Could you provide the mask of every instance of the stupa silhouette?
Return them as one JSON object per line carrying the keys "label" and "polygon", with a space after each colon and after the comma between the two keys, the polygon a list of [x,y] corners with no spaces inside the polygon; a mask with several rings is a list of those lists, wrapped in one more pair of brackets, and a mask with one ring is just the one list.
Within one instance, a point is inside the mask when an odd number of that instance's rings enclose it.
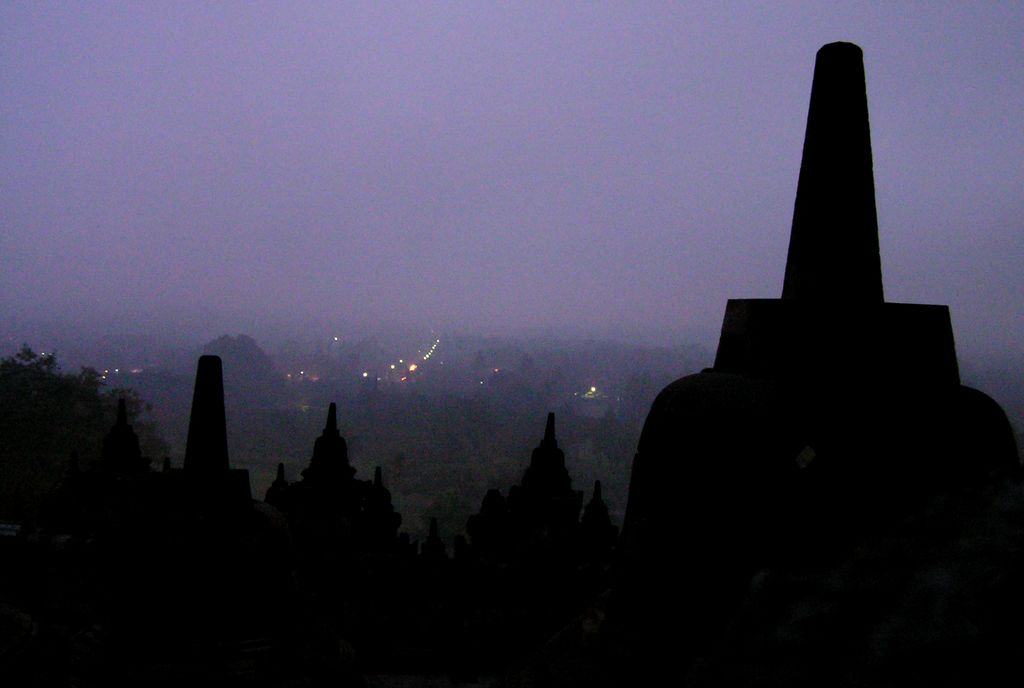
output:
{"label": "stupa silhouette", "polygon": [[196,504],[211,510],[245,512],[252,506],[248,471],[244,469],[232,469],[229,465],[221,358],[213,355],[203,355],[198,360],[195,384],[187,437],[183,471],[191,496]]}
{"label": "stupa silhouette", "polygon": [[[986,395],[961,385],[949,312],[947,306],[887,303],[883,298],[864,69],[859,46],[837,42],[822,47],[817,56],[782,298],[729,300],[713,368],[675,381],[658,395],[644,425],[633,467],[621,547],[623,571],[615,592],[615,617],[643,661],[669,657],[676,668],[710,651],[758,569],[781,560],[789,564],[825,558],[927,503],[937,492],[1019,471],[1015,440],[1003,411]],[[665,619],[673,619],[670,632],[663,632]]]}

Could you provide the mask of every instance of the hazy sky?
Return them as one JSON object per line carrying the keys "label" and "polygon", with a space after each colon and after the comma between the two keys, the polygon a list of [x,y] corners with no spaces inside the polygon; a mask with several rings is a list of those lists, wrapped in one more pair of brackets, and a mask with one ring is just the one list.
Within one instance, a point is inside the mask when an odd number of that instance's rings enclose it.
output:
{"label": "hazy sky", "polygon": [[640,331],[714,341],[729,297],[778,297],[781,287],[815,53],[826,42],[849,39],[865,50],[886,299],[950,304],[960,350],[1020,352],[1024,334],[1024,4],[1007,2],[753,3],[484,3],[187,3],[183,2],[45,3],[34,0],[0,5],[0,312],[25,316],[118,319],[131,331],[170,317],[183,328],[268,322],[286,315],[348,325],[348,335],[389,322],[512,333],[534,328],[624,336]]}

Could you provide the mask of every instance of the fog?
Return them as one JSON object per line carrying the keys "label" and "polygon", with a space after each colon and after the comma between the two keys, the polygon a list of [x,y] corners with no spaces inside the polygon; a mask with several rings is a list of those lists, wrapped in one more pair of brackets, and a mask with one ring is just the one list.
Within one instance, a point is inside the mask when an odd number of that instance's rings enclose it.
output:
{"label": "fog", "polygon": [[506,335],[541,332],[714,345],[727,297],[776,297],[780,293],[815,52],[830,40],[853,40],[865,53],[886,300],[950,304],[960,353],[1019,354],[1024,335],[1023,129],[1024,95],[1024,8],[1014,4],[728,3],[601,4],[267,3],[51,4],[5,2],[0,12],[0,314],[14,318],[62,320],[83,328],[190,333],[194,341],[228,331],[256,332],[269,328],[342,330],[349,336],[394,325]]}

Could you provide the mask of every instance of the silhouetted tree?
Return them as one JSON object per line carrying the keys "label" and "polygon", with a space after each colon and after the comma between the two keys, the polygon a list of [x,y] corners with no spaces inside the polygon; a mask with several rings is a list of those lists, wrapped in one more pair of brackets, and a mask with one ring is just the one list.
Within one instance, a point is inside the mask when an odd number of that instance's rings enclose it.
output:
{"label": "silhouetted tree", "polygon": [[98,457],[116,412],[118,398],[125,398],[127,416],[139,436],[143,456],[162,457],[169,450],[152,423],[139,419],[140,414],[150,410],[137,393],[129,389],[107,389],[101,375],[91,368],[82,368],[78,374],[61,373],[55,354],[39,355],[26,345],[15,355],[0,359],[0,509],[0,519],[25,520],[35,516],[44,496],[56,487],[67,470],[72,450],[79,453],[83,468]]}

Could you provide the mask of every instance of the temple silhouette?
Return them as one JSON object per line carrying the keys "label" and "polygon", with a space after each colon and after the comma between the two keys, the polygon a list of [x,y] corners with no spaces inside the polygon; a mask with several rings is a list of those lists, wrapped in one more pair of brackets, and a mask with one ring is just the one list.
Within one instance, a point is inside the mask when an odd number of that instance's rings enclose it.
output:
{"label": "temple silhouette", "polygon": [[[21,540],[16,577],[47,631],[7,672],[17,681],[82,685],[360,686],[371,675],[432,678],[510,686],[630,686],[669,681],[686,685],[896,685],[973,680],[1012,665],[1021,641],[1019,574],[1024,574],[1023,517],[1016,441],[1003,411],[987,396],[961,384],[947,306],[888,303],[883,293],[862,51],[850,43],[833,43],[818,52],[781,299],[729,300],[713,367],[674,382],[655,398],[638,443],[621,537],[596,481],[589,499],[573,486],[551,412],[519,484],[487,491],[463,534],[442,533],[435,518],[422,544],[405,535],[380,466],[370,480],[357,477],[332,402],[307,464],[291,482],[283,462],[262,501],[251,495],[248,472],[230,466],[221,360],[213,355],[198,359],[184,463],[152,471],[121,403],[96,461],[84,468],[76,453],[37,533]],[[878,649],[891,643],[895,658]]]}
{"label": "temple silhouette", "polygon": [[288,482],[284,463],[262,501],[251,498],[248,472],[229,465],[221,359],[205,355],[198,360],[184,465],[152,471],[129,424],[123,399],[98,460],[83,470],[76,455],[44,521],[45,531],[71,535],[35,542],[37,560],[60,559],[82,577],[74,590],[36,590],[67,624],[93,622],[103,633],[90,634],[65,672],[83,685],[181,685],[213,677],[225,685],[360,684],[360,673],[448,674],[461,680],[503,673],[562,627],[606,587],[616,535],[598,485],[584,510],[583,492],[573,490],[551,413],[520,485],[510,486],[507,499],[492,489],[450,552],[433,518],[426,541],[416,544],[403,532],[380,466],[371,480],[358,480],[338,427],[336,404],[328,405],[326,424],[298,481]]}

